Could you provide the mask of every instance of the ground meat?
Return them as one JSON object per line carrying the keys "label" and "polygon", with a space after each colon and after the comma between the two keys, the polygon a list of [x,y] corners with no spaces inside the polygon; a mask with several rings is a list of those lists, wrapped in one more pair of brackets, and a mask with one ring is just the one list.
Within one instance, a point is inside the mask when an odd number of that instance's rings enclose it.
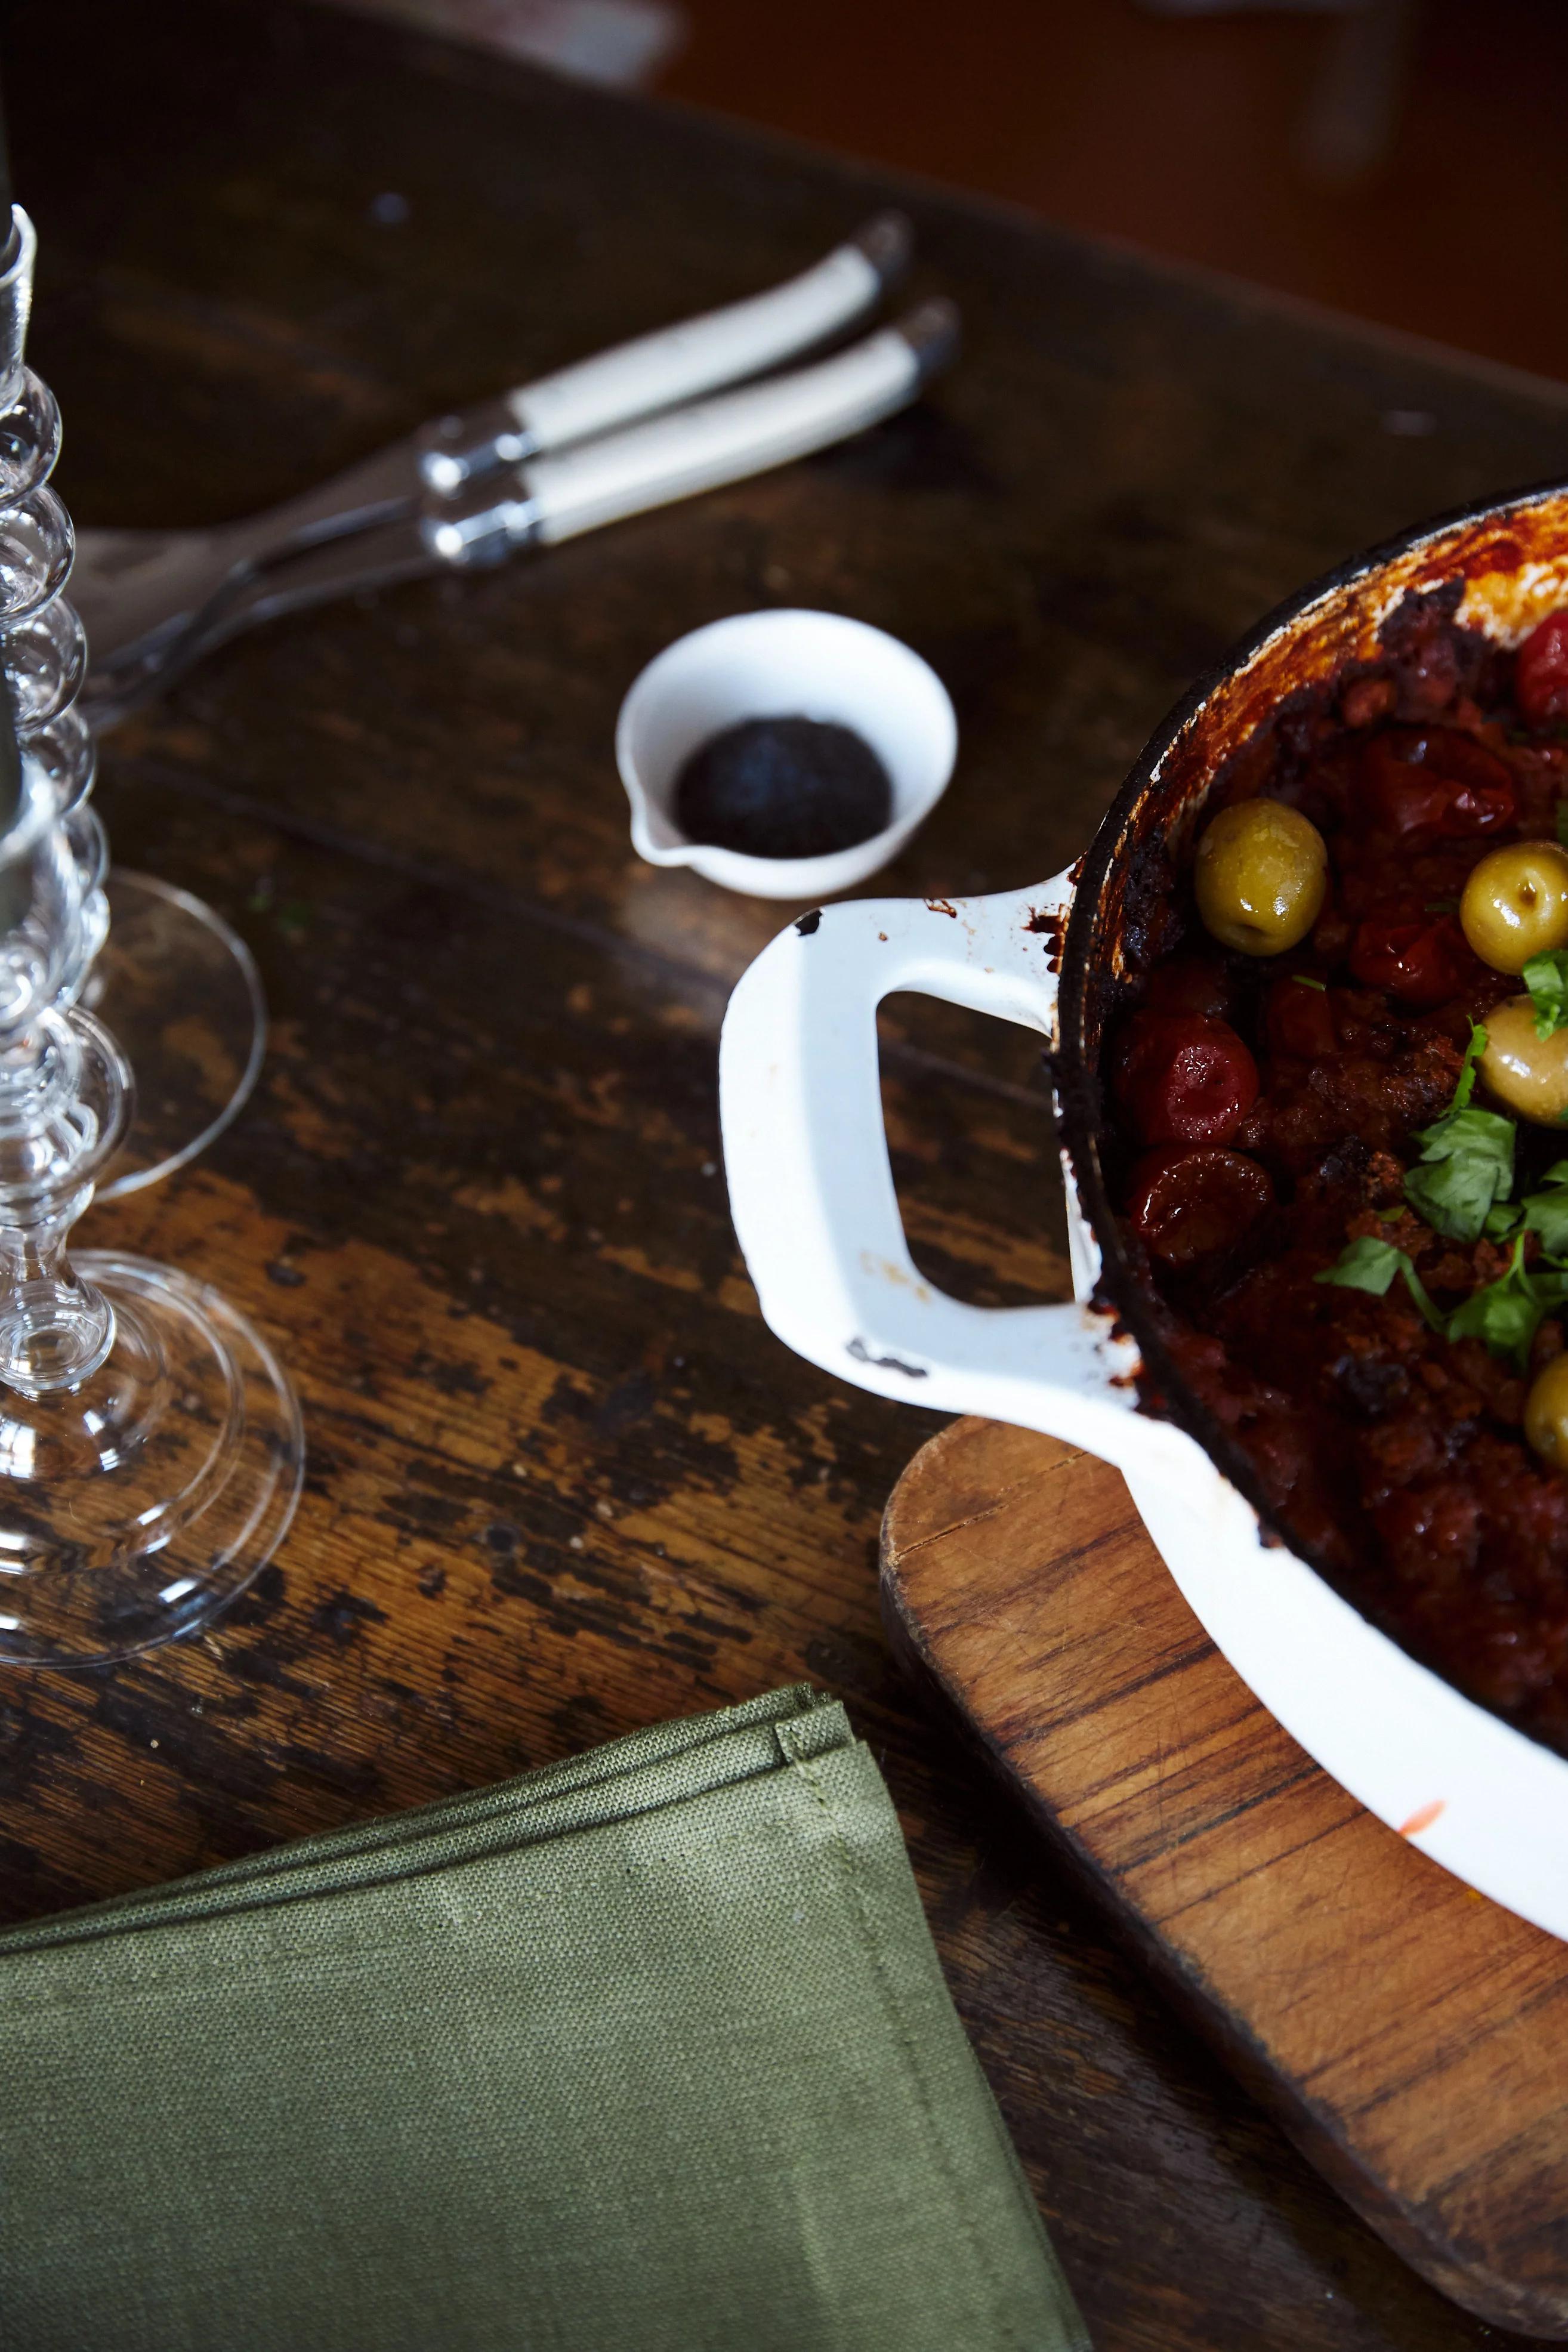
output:
{"label": "ground meat", "polygon": [[[1330,843],[1330,896],[1309,942],[1279,961],[1213,952],[1212,994],[1258,1066],[1259,1092],[1225,1143],[1268,1171],[1272,1203],[1218,1253],[1183,1267],[1132,1251],[1180,1378],[1247,1456],[1279,1528],[1327,1567],[1364,1612],[1468,1692],[1568,1754],[1568,1479],[1542,1466],[1521,1435],[1527,1378],[1476,1339],[1451,1340],[1425,1322],[1401,1280],[1382,1297],[1315,1279],[1363,1235],[1393,1242],[1445,1310],[1505,1272],[1507,1251],[1444,1239],[1404,1202],[1404,1178],[1418,1153],[1411,1138],[1451,1104],[1471,1024],[1520,987],[1471,957],[1451,919],[1470,868],[1500,839],[1554,835],[1559,806],[1568,802],[1568,726],[1524,724],[1513,699],[1511,657],[1455,622],[1462,583],[1404,600],[1384,626],[1380,655],[1318,695],[1293,698],[1229,764],[1215,790],[1221,806],[1262,792],[1301,809]],[[1366,821],[1366,760],[1406,756],[1412,730],[1438,724],[1479,747],[1458,750],[1483,778],[1503,761],[1518,796],[1518,823],[1484,839],[1401,838]],[[1157,971],[1180,955],[1182,988],[1193,992],[1194,949],[1210,951],[1184,873],[1150,854],[1129,886],[1135,1009]],[[1347,969],[1364,926],[1447,924],[1452,992],[1439,1003],[1412,1004]],[[1125,1183],[1142,1147],[1124,1102],[1112,1115],[1106,1165]],[[1563,1325],[1552,1320],[1535,1336],[1531,1372],[1563,1349]],[[1312,1002],[1279,994],[1296,970],[1318,991]],[[1125,1018],[1108,1041],[1109,1056],[1126,1052]],[[1379,751],[1378,737],[1401,729],[1393,751]]]}
{"label": "ground meat", "polygon": [[1437,1116],[1452,1096],[1461,1061],[1460,1048],[1445,1036],[1427,1034],[1384,1058],[1374,1053],[1345,1054],[1314,1063],[1276,1061],[1268,1091],[1260,1096],[1236,1138],[1237,1148],[1252,1152],[1272,1170],[1301,1174],[1318,1166],[1342,1139],[1354,1138],[1364,1147],[1385,1153],[1404,1143],[1413,1130]]}

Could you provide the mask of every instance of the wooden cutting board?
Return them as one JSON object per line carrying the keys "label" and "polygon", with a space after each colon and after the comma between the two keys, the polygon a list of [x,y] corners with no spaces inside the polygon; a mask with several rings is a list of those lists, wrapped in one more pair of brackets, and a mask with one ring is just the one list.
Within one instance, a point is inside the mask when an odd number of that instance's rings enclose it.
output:
{"label": "wooden cutting board", "polygon": [[1249,1693],[1209,1642],[1162,1565],[1118,1472],[1054,1439],[981,1421],[960,1420],[915,1456],[888,1505],[881,1548],[884,1615],[900,1655],[951,1703],[991,1760],[1127,1927],[1160,1978],[1327,2177],[1402,2256],[1454,2299],[1495,2325],[1568,2340],[1568,1948],[1483,1899],[1376,1821],[1318,1769]]}

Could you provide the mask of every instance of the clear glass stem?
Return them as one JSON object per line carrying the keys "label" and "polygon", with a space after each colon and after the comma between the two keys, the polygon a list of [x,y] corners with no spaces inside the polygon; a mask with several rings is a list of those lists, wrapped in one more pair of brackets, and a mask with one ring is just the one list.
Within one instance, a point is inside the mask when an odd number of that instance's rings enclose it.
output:
{"label": "clear glass stem", "polygon": [[100,1366],[114,1342],[114,1314],[96,1287],[80,1280],[68,1261],[67,1236],[92,1197],[94,1179],[118,1144],[131,1110],[132,1076],[111,1038],[90,1015],[46,1010],[23,1029],[0,1036],[0,1384],[34,1397],[78,1387]]}
{"label": "clear glass stem", "polygon": [[114,1342],[114,1311],[100,1290],[78,1277],[68,1260],[66,1235],[92,1196],[88,1184],[40,1214],[37,1223],[0,1228],[0,1381],[24,1394],[35,1397],[79,1386],[105,1361]]}

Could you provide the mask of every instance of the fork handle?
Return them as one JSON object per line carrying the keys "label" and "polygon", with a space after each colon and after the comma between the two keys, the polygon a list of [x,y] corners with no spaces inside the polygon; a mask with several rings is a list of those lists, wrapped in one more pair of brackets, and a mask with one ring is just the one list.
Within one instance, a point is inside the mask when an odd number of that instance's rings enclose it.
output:
{"label": "fork handle", "polygon": [[505,496],[428,508],[421,524],[426,548],[447,563],[467,564],[500,561],[511,548],[529,542],[556,542],[626,517],[771,469],[859,432],[912,401],[928,377],[952,355],[958,337],[957,315],[952,303],[938,299],[826,361],[715,397],[522,467]]}
{"label": "fork handle", "polygon": [[901,214],[879,215],[851,239],[803,274],[766,292],[619,345],[508,394],[507,404],[532,454],[556,450],[760,373],[844,329],[870,307],[907,263],[911,232]]}

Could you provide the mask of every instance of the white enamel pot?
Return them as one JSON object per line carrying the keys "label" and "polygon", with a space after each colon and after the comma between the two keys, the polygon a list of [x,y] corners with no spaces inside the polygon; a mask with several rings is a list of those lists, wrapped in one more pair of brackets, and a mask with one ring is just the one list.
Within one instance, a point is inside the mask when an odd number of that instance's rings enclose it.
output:
{"label": "white enamel pot", "polygon": [[[1568,489],[1530,493],[1424,528],[1342,568],[1273,614],[1183,701],[1151,742],[1078,866],[1032,889],[972,900],[872,900],[834,905],[793,924],[755,961],[733,993],[722,1033],[720,1088],[726,1166],[735,1224],[767,1323],[799,1354],[855,1385],[942,1411],[981,1414],[1056,1434],[1116,1464],[1183,1595],[1236,1671],[1310,1754],[1380,1819],[1478,1889],[1554,1935],[1568,1937],[1568,1761],[1463,1696],[1365,1619],[1321,1570],[1265,1531],[1251,1468],[1187,1391],[1163,1351],[1147,1296],[1126,1257],[1100,1162],[1098,1054],[1136,919],[1140,845],[1191,835],[1217,767],[1281,699],[1373,653],[1379,626],[1404,593],[1463,580],[1458,618],[1509,645],[1568,599]],[[1076,1302],[994,1311],[954,1302],[916,1271],[902,1231],[882,1125],[875,1022],[879,1000],[894,991],[922,992],[1036,1029],[1049,1045],[1063,1148]],[[1163,1418],[1142,1409],[1139,1381],[1161,1392]]]}

